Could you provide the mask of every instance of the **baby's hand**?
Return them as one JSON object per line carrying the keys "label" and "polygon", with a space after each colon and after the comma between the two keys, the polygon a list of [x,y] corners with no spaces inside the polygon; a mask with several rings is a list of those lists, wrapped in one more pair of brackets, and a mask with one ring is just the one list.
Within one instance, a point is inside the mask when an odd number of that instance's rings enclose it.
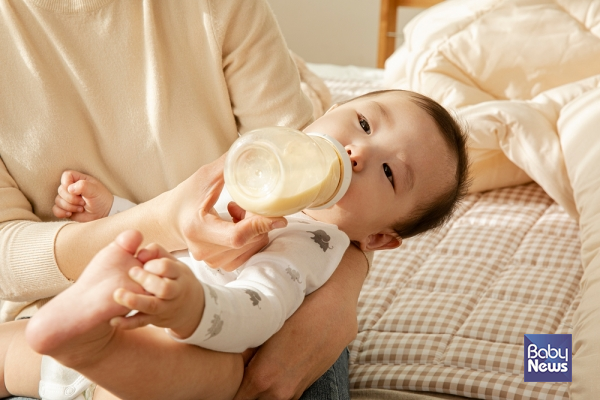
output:
{"label": "baby's hand", "polygon": [[138,294],[122,289],[117,289],[114,294],[114,300],[119,304],[132,310],[137,310],[138,314],[128,317],[116,317],[111,320],[111,325],[126,329],[133,329],[150,324],[161,327],[168,328],[177,336],[184,339],[192,335],[200,323],[204,307],[204,291],[202,286],[188,266],[177,260],[168,252],[158,245],[152,244],[139,251],[137,258],[144,264],[143,268],[137,267],[132,267],[129,272],[130,278],[141,286],[149,294]]}
{"label": "baby's hand", "polygon": [[57,218],[68,218],[74,221],[85,222],[96,220],[108,216],[114,199],[112,193],[98,180],[88,175],[75,171],[64,171],[61,177],[61,183],[58,189],[58,194],[55,199],[55,204],[52,209],[54,214]]}

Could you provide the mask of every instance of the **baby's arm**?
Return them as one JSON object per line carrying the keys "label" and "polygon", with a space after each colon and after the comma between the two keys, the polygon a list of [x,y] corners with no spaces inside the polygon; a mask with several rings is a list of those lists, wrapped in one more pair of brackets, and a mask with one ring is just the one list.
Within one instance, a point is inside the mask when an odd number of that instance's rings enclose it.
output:
{"label": "baby's arm", "polygon": [[134,267],[129,270],[129,276],[149,293],[148,295],[138,294],[122,289],[117,289],[114,294],[114,301],[132,310],[137,310],[138,314],[128,317],[117,317],[110,321],[112,325],[125,329],[133,329],[150,324],[161,327],[170,328],[175,337],[185,338],[190,336],[196,329],[200,322],[204,309],[204,291],[202,286],[188,266],[179,261],[159,245],[152,244],[138,252],[137,258],[144,264],[142,268]]}
{"label": "baby's arm", "polygon": [[58,194],[55,199],[55,204],[53,207],[53,213],[58,218],[68,218],[74,221],[85,222],[96,220],[108,216],[112,206],[114,197],[110,191],[98,180],[88,175],[75,171],[69,170],[64,172],[61,177],[61,183],[58,189]]}
{"label": "baby's arm", "polygon": [[[200,283],[188,266],[178,261],[159,246],[139,251],[138,258],[144,264],[143,269],[134,267],[130,271],[130,277],[144,288],[148,294],[137,294],[121,289],[117,290],[114,297],[116,302],[139,313],[129,317],[117,317],[112,320],[113,325],[126,329],[131,329],[150,324],[170,329],[173,337],[177,340],[213,350],[228,352],[241,352],[248,348],[261,345],[282,326],[284,322],[301,304],[306,294],[323,284],[333,272],[349,243],[347,236],[330,225],[309,224],[296,222],[278,232],[275,238],[266,249],[252,257],[240,272],[238,278],[225,286]],[[324,230],[330,231],[331,238]]]}
{"label": "baby's arm", "polygon": [[[332,274],[349,243],[348,237],[331,225],[300,222],[290,220],[287,228],[282,229],[273,234],[269,245],[262,252],[255,254],[238,272],[237,279],[224,285],[212,285],[202,282],[205,294],[204,314],[195,332],[189,337],[181,341],[208,349],[225,352],[241,352],[248,348],[256,347],[262,344],[281,328],[287,318],[291,316],[304,300],[305,295],[322,285]],[[325,234],[325,229],[331,233],[331,237]],[[317,237],[325,239],[326,243],[317,239]]]}
{"label": "baby's arm", "polygon": [[[287,317],[298,307],[304,297],[305,273],[294,277],[299,284],[292,282],[279,261],[273,263],[260,261],[245,268],[239,279],[225,286],[201,283],[187,265],[177,260],[159,246],[139,251],[138,260],[144,262],[143,268],[134,267],[129,270],[129,277],[141,286],[148,294],[139,294],[123,289],[117,289],[114,294],[114,301],[138,313],[128,317],[116,317],[111,320],[112,325],[124,329],[133,329],[150,324],[170,329],[171,336],[176,340],[213,350],[239,353],[248,348],[260,345],[279,329]],[[226,326],[222,331],[223,322]]]}

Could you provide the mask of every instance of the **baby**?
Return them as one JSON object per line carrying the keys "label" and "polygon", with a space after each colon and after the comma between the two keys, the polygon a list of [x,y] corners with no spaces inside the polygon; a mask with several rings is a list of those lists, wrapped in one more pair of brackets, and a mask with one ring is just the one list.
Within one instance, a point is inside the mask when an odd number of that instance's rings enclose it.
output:
{"label": "baby", "polygon": [[[238,353],[233,372],[203,380],[200,373],[198,393],[207,392],[216,387],[238,387],[244,365],[240,354],[246,349],[259,346],[278,330],[308,294],[320,287],[332,274],[350,242],[365,252],[397,248],[402,240],[440,226],[449,218],[467,188],[467,159],[464,134],[449,113],[433,100],[413,92],[391,90],[370,93],[334,106],[305,130],[330,135],[344,145],[352,164],[352,178],[349,189],[338,203],[325,210],[309,210],[287,217],[287,227],[269,233],[269,244],[232,273],[211,268],[187,255],[177,259],[156,244],[141,248],[142,237],[138,231],[126,231],[93,259],[75,284],[45,305],[28,323],[26,337],[33,350],[50,356],[94,379],[94,370],[108,347],[123,348],[129,333],[157,335],[155,327],[167,328],[167,338],[221,352]],[[63,174],[54,209],[56,217],[87,221],[107,216],[125,204],[93,177],[69,170]],[[231,363],[231,353],[212,353],[208,369],[220,370],[220,363]],[[51,375],[42,371],[40,389],[57,386]],[[96,354],[94,362],[80,361],[74,354]],[[235,221],[243,216],[235,205],[228,205]],[[88,383],[80,378],[77,394],[86,389]],[[60,364],[47,369],[61,370]],[[3,362],[5,370],[14,367]]]}

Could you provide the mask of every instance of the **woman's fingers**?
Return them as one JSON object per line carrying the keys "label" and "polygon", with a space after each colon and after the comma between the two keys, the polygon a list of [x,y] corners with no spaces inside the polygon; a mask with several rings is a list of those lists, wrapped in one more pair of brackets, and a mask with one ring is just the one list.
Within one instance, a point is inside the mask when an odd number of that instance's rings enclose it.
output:
{"label": "woman's fingers", "polygon": [[242,352],[243,362],[244,360],[244,366],[247,366],[250,361],[254,355],[257,351],[257,348],[249,348]]}
{"label": "woman's fingers", "polygon": [[223,171],[224,163],[224,158],[221,157],[213,163],[207,165],[205,175],[204,175],[206,182],[200,208],[200,215],[210,213],[218,200],[224,185]]}
{"label": "woman's fingers", "polygon": [[202,229],[195,230],[194,239],[189,245],[189,250],[196,260],[204,260],[210,267],[221,268],[227,271],[232,271],[241,265],[268,243],[268,231],[287,226],[287,221],[284,217],[270,218],[254,215],[235,223],[222,220],[218,215],[208,214],[203,216]]}
{"label": "woman's fingers", "polygon": [[282,228],[287,226],[287,220],[282,217],[271,218],[254,215],[249,218],[244,219],[234,225],[234,230],[233,239],[240,247],[256,239],[260,239],[261,236],[266,234],[274,229]]}
{"label": "woman's fingers", "polygon": [[190,236],[194,237],[198,243],[210,243],[228,248],[238,249],[253,242],[263,240],[262,236],[275,229],[287,226],[287,220],[282,217],[271,218],[254,215],[237,223],[223,220],[217,215],[211,213],[207,213],[200,218],[202,230],[199,226],[194,232],[190,232]]}
{"label": "woman's fingers", "polygon": [[228,212],[232,218],[233,222],[236,223],[244,219],[247,212],[236,203],[234,202],[229,202],[227,208]]}
{"label": "woman's fingers", "polygon": [[226,271],[232,271],[236,269],[244,263],[261,249],[268,244],[268,238],[266,234],[263,240],[256,241],[239,249],[230,250],[219,253],[205,259],[204,262],[212,268],[219,268]]}
{"label": "woman's fingers", "polygon": [[[215,212],[213,207],[219,198],[224,184],[223,173],[225,154],[217,160],[203,167],[176,189],[171,203],[182,204],[178,217],[178,231],[182,233],[185,244],[195,259],[208,261],[211,266],[225,266],[229,270],[238,266],[267,243],[267,233],[276,228],[285,226],[288,222],[282,217],[272,218],[250,215],[233,202],[228,208],[234,222],[224,220]],[[194,197],[190,198],[190,193],[194,193]]]}

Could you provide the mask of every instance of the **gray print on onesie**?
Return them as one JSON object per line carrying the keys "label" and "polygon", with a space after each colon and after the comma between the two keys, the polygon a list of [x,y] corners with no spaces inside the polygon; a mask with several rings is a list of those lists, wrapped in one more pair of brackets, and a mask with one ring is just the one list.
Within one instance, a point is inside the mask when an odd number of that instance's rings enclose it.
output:
{"label": "gray print on onesie", "polygon": [[208,330],[207,333],[207,340],[217,335],[221,332],[224,323],[219,314],[214,314],[213,318],[211,322],[211,326]]}
{"label": "gray print on onesie", "polygon": [[250,300],[251,300],[253,306],[258,306],[259,310],[260,308],[259,302],[262,300],[258,292],[255,291],[250,289],[246,289],[245,292],[246,293],[250,296]]}
{"label": "gray print on onesie", "polygon": [[291,268],[292,267],[288,267],[287,266],[286,271],[293,281],[300,283],[302,283],[300,280],[300,275],[298,271]]}
{"label": "gray print on onesie", "polygon": [[306,231],[314,235],[311,239],[320,246],[323,251],[325,252],[329,249],[333,249],[333,247],[329,247],[329,242],[331,238],[325,231],[321,230],[316,230],[318,231]]}
{"label": "gray print on onesie", "polygon": [[207,287],[209,292],[209,296],[214,300],[215,304],[218,304],[218,297],[216,293],[212,287],[207,285],[206,287]]}

